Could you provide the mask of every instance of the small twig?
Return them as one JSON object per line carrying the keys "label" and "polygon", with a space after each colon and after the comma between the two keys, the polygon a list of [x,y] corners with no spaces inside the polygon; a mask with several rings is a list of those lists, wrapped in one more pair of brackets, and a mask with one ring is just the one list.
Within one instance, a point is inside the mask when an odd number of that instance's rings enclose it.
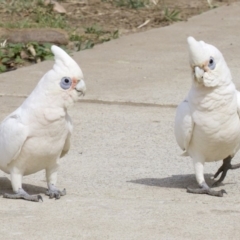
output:
{"label": "small twig", "polygon": [[210,8],[213,8],[212,1],[213,0],[207,0],[208,4]]}
{"label": "small twig", "polygon": [[149,23],[150,21],[150,19],[147,20],[142,24],[137,27],[139,29],[143,27]]}

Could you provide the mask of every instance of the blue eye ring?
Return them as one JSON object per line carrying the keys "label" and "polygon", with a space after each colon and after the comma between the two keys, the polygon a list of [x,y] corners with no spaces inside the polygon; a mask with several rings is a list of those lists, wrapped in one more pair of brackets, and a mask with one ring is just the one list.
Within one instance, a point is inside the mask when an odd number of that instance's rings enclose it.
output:
{"label": "blue eye ring", "polygon": [[72,84],[72,79],[69,77],[63,77],[61,80],[60,85],[62,89],[66,90],[70,88]]}
{"label": "blue eye ring", "polygon": [[208,62],[208,67],[212,70],[214,70],[216,66],[216,65],[215,61],[213,57],[210,57],[209,64]]}

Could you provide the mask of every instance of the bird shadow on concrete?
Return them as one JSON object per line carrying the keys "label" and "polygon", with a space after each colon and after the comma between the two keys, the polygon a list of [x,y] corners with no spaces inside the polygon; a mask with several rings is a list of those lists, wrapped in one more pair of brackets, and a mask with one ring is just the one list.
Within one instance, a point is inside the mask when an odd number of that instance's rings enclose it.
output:
{"label": "bird shadow on concrete", "polygon": [[[22,186],[25,191],[29,194],[31,195],[40,194],[45,194],[47,189],[42,187],[36,186],[29,184],[24,184],[23,182]],[[0,196],[1,196],[5,193],[13,193],[12,186],[11,187],[11,182],[8,178],[4,177],[0,177]]]}
{"label": "bird shadow on concrete", "polygon": [[[185,175],[172,175],[171,177],[161,178],[145,178],[133,180],[128,181],[128,182],[138,184],[143,184],[143,185],[159,187],[166,188],[176,188],[185,189],[188,187],[192,188],[196,188],[198,187],[198,183],[197,185],[195,174],[189,174]],[[211,187],[214,181],[209,177],[212,177],[212,174],[204,174],[206,183]],[[218,185],[221,186],[222,184]]]}

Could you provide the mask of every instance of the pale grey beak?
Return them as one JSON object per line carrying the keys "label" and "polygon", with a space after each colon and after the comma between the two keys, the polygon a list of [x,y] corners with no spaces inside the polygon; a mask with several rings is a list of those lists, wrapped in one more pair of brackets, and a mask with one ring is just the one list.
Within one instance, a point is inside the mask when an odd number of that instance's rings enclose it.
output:
{"label": "pale grey beak", "polygon": [[202,69],[197,66],[194,68],[194,73],[196,78],[199,83],[202,82],[203,82],[203,78],[204,74],[205,73],[203,69]]}
{"label": "pale grey beak", "polygon": [[86,86],[84,80],[80,80],[78,84],[76,85],[75,89],[79,92],[81,92],[83,96],[85,95],[86,91]]}

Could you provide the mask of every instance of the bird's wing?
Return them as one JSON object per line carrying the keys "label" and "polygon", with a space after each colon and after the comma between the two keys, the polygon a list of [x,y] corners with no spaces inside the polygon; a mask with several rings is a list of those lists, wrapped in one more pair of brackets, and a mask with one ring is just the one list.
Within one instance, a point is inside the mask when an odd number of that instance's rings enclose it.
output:
{"label": "bird's wing", "polygon": [[61,153],[60,158],[61,158],[67,154],[70,148],[70,140],[72,132],[73,126],[70,116],[67,113],[66,117],[67,121],[67,124],[69,132],[66,139],[63,149]]}
{"label": "bird's wing", "polygon": [[182,148],[181,149],[187,152],[189,144],[191,139],[194,126],[194,124],[189,107],[188,102],[188,101],[186,98],[177,108],[177,109],[175,121],[175,129],[174,127],[175,135],[178,145]]}
{"label": "bird's wing", "polygon": [[236,90],[237,94],[237,111],[240,119],[240,92]]}
{"label": "bird's wing", "polygon": [[19,115],[15,112],[4,119],[0,126],[0,165],[5,166],[11,162],[11,161],[16,159],[19,155],[23,145],[26,140],[28,136],[28,128],[26,125],[22,124]]}

